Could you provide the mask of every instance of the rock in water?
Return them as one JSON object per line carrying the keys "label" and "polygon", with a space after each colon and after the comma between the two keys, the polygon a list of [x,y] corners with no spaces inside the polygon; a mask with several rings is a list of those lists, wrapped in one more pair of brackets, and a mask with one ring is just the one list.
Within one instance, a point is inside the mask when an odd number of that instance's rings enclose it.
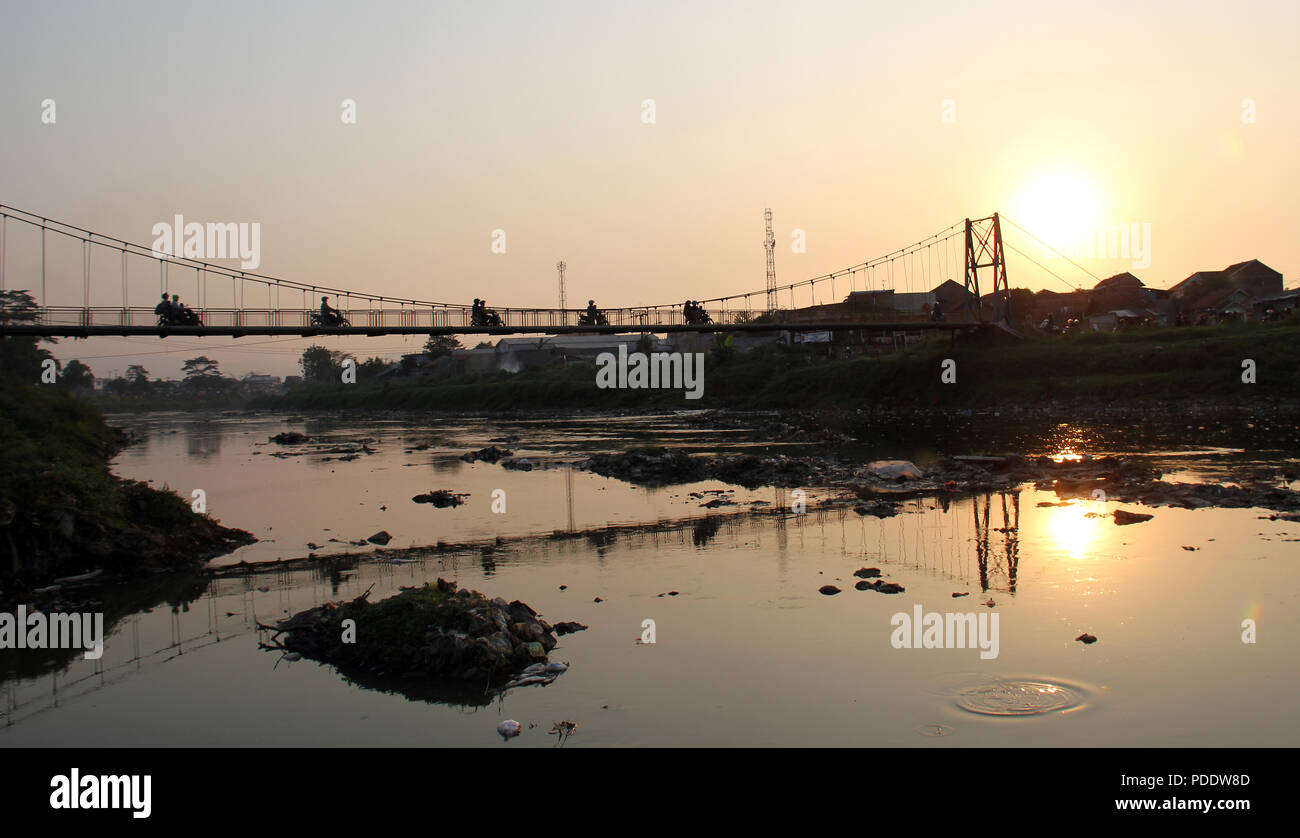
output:
{"label": "rock in water", "polygon": [[381,531],[374,534],[367,539],[368,542],[382,546],[388,544],[391,540],[392,536],[386,531]]}
{"label": "rock in water", "polygon": [[438,508],[454,507],[464,504],[467,494],[457,494],[447,490],[436,490],[411,497],[414,503],[429,503]]}
{"label": "rock in water", "polygon": [[831,585],[824,585],[818,590],[821,594],[829,596],[840,593],[841,591],[838,587]]}
{"label": "rock in water", "polygon": [[1087,644],[1091,644],[1096,642],[1098,638],[1085,632],[1074,640]]}
{"label": "rock in water", "polygon": [[909,461],[903,460],[882,460],[869,463],[868,469],[872,475],[880,479],[890,480],[909,479],[920,479],[924,476],[919,468]]}
{"label": "rock in water", "polygon": [[521,730],[521,726],[519,722],[515,720],[504,720],[498,725],[497,732],[505,739],[520,735]]}
{"label": "rock in water", "polygon": [[461,456],[462,461],[473,463],[473,462],[480,460],[490,463],[495,463],[502,458],[512,456],[514,452],[506,449],[501,449],[494,445],[492,445],[474,452],[467,453]]}
{"label": "rock in water", "polygon": [[1125,525],[1143,522],[1150,520],[1155,516],[1150,514],[1140,513],[1133,513],[1118,509],[1113,512],[1114,521],[1118,525]]}

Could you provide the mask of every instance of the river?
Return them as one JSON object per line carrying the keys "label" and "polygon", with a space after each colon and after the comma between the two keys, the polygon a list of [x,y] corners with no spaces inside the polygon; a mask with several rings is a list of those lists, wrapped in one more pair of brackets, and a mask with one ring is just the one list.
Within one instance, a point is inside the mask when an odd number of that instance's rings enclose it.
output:
{"label": "river", "polygon": [[[626,745],[734,746],[1297,746],[1300,739],[1291,716],[1298,683],[1300,523],[1267,519],[1267,510],[1155,508],[1150,522],[1118,527],[1100,500],[1044,507],[1061,499],[1032,487],[970,498],[912,500],[895,517],[880,519],[819,503],[838,492],[808,489],[806,512],[788,511],[794,490],[749,489],[712,482],[649,490],[571,468],[589,453],[652,444],[706,452],[810,453],[810,446],[754,442],[743,430],[714,430],[683,415],[502,418],[382,415],[333,418],[170,413],[110,417],[141,438],[114,460],[115,473],[202,497],[209,514],[261,540],[215,562],[216,578],[142,597],[114,620],[103,658],[4,680],[0,746],[127,746],[318,745],[552,747],[562,743],[548,731],[560,719],[579,724],[563,747]],[[355,685],[327,666],[258,648],[257,624],[371,589],[371,601],[438,578],[533,606],[550,621],[577,620],[590,628],[561,638],[551,658],[571,665],[553,684],[512,689],[501,698],[459,702]],[[996,657],[989,648],[895,648],[897,614],[911,615],[920,612],[997,615]],[[1187,445],[1157,452],[1175,479],[1213,479],[1226,465],[1261,457],[1231,448]],[[236,563],[350,553],[363,558],[321,568],[242,574]],[[506,447],[536,466],[529,472],[463,461],[460,455],[517,435]],[[856,590],[854,571],[870,567],[906,589],[898,595]],[[354,543],[382,530],[391,534],[390,548],[430,548],[395,561]],[[468,494],[463,506],[439,509],[410,499],[435,488]],[[1074,440],[1071,453],[1090,454],[1087,429],[1062,428],[1045,445]],[[312,446],[281,446],[267,440],[285,429],[308,433]],[[523,735],[504,743],[495,727],[505,718],[522,722]],[[924,468],[925,450],[857,451],[913,458]],[[1255,642],[1243,642],[1245,620],[1254,620]]]}

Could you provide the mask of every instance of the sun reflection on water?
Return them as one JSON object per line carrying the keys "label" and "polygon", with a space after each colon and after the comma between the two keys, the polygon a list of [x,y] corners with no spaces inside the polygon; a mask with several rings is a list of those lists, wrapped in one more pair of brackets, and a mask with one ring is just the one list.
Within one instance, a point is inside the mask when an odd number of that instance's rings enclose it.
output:
{"label": "sun reflection on water", "polygon": [[1104,507],[1103,503],[1096,501],[1079,501],[1070,505],[1052,509],[1048,524],[1052,538],[1057,548],[1073,559],[1083,559],[1089,556],[1095,543],[1101,535],[1101,527],[1106,519],[1096,514]]}

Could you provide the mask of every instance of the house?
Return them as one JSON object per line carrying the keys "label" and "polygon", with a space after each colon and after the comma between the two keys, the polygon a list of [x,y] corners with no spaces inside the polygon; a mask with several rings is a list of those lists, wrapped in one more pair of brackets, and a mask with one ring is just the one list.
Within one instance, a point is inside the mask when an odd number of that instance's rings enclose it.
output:
{"label": "house", "polygon": [[1236,263],[1218,271],[1197,271],[1169,289],[1170,296],[1182,302],[1183,310],[1199,310],[1206,307],[1205,301],[1211,293],[1226,288],[1239,289],[1254,299],[1280,294],[1283,290],[1283,275],[1258,260],[1254,259],[1244,262]]}
{"label": "house", "polygon": [[1244,290],[1236,288],[1220,288],[1198,297],[1189,307],[1184,309],[1185,313],[1214,315],[1220,317],[1228,315],[1245,319],[1252,315],[1254,298]]}
{"label": "house", "polygon": [[932,289],[930,293],[946,318],[975,320],[974,295],[963,285],[951,280],[946,281]]}
{"label": "house", "polygon": [[1141,280],[1131,273],[1125,272],[1100,280],[1088,294],[1088,301],[1084,311],[1089,316],[1123,309],[1130,310],[1144,309],[1155,301],[1154,293],[1145,287]]}
{"label": "house", "polygon": [[245,386],[261,389],[271,389],[279,387],[282,383],[279,377],[267,374],[255,373],[250,373],[242,377],[241,381]]}
{"label": "house", "polygon": [[495,344],[484,342],[471,349],[459,349],[435,358],[423,353],[403,354],[400,366],[405,373],[445,377],[472,373],[515,372],[528,368],[594,359],[602,353],[618,353],[620,345],[629,353],[645,350],[652,352],[670,351],[668,345],[661,339],[653,335],[629,334],[568,334],[550,337],[504,337]]}
{"label": "house", "polygon": [[1285,313],[1288,309],[1293,313],[1300,308],[1300,287],[1277,294],[1258,299],[1253,302],[1254,314],[1257,319],[1263,319],[1264,314],[1270,309],[1279,314]]}
{"label": "house", "polygon": [[[1083,315],[1089,303],[1089,295],[1087,291],[1079,290],[1068,292],[1056,292],[1046,288],[1034,293],[1030,313],[1030,322],[1035,326],[1050,316],[1059,327],[1071,316]],[[1021,317],[1023,312],[1015,311],[1015,317]]]}
{"label": "house", "polygon": [[1281,273],[1271,268],[1258,260],[1253,259],[1248,261],[1235,264],[1228,267],[1225,272],[1234,286],[1247,292],[1251,297],[1258,298],[1279,294],[1283,291],[1283,277]]}
{"label": "house", "polygon": [[854,314],[887,313],[902,313],[915,314],[929,312],[936,299],[932,292],[918,293],[899,293],[892,289],[885,290],[868,290],[851,292],[844,300],[842,305],[845,313]]}
{"label": "house", "polygon": [[1145,287],[1139,278],[1129,272],[1123,272],[1099,281],[1094,287],[1094,291],[1113,291],[1119,289],[1139,289]]}

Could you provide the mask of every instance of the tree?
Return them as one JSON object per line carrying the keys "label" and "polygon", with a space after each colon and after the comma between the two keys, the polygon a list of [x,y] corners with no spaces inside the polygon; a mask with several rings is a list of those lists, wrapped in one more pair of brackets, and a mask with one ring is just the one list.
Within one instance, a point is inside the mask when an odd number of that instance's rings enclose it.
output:
{"label": "tree", "polygon": [[65,366],[60,377],[60,383],[69,390],[86,389],[94,389],[94,376],[91,368],[78,360],[74,359]]}
{"label": "tree", "polygon": [[385,370],[390,366],[390,362],[384,358],[378,357],[372,357],[358,364],[358,376],[361,378],[368,378],[376,376]]}
{"label": "tree", "polygon": [[463,348],[458,339],[454,336],[430,335],[423,347],[423,353],[433,358],[449,355],[453,352]]}
{"label": "tree", "polygon": [[[44,361],[52,358],[51,353],[40,346],[40,342],[57,343],[55,339],[24,336],[13,336],[0,339],[0,374],[10,375],[21,381],[35,384],[39,379]],[[0,291],[0,323],[15,325],[35,325],[37,318],[38,308],[33,297],[26,290]]]}
{"label": "tree", "polygon": [[1034,293],[1024,288],[1011,288],[1007,294],[1013,320],[1023,319],[1024,314],[1033,310],[1035,302]]}
{"label": "tree", "polygon": [[136,364],[128,366],[125,375],[125,379],[133,385],[138,386],[148,385],[149,379],[149,373],[142,365]]}
{"label": "tree", "polygon": [[188,385],[205,388],[211,386],[223,378],[218,367],[218,362],[205,356],[199,357],[187,360],[183,363],[182,370],[184,374],[184,383]]}
{"label": "tree", "polygon": [[304,350],[299,362],[305,382],[340,382],[342,354],[321,346],[313,345]]}

